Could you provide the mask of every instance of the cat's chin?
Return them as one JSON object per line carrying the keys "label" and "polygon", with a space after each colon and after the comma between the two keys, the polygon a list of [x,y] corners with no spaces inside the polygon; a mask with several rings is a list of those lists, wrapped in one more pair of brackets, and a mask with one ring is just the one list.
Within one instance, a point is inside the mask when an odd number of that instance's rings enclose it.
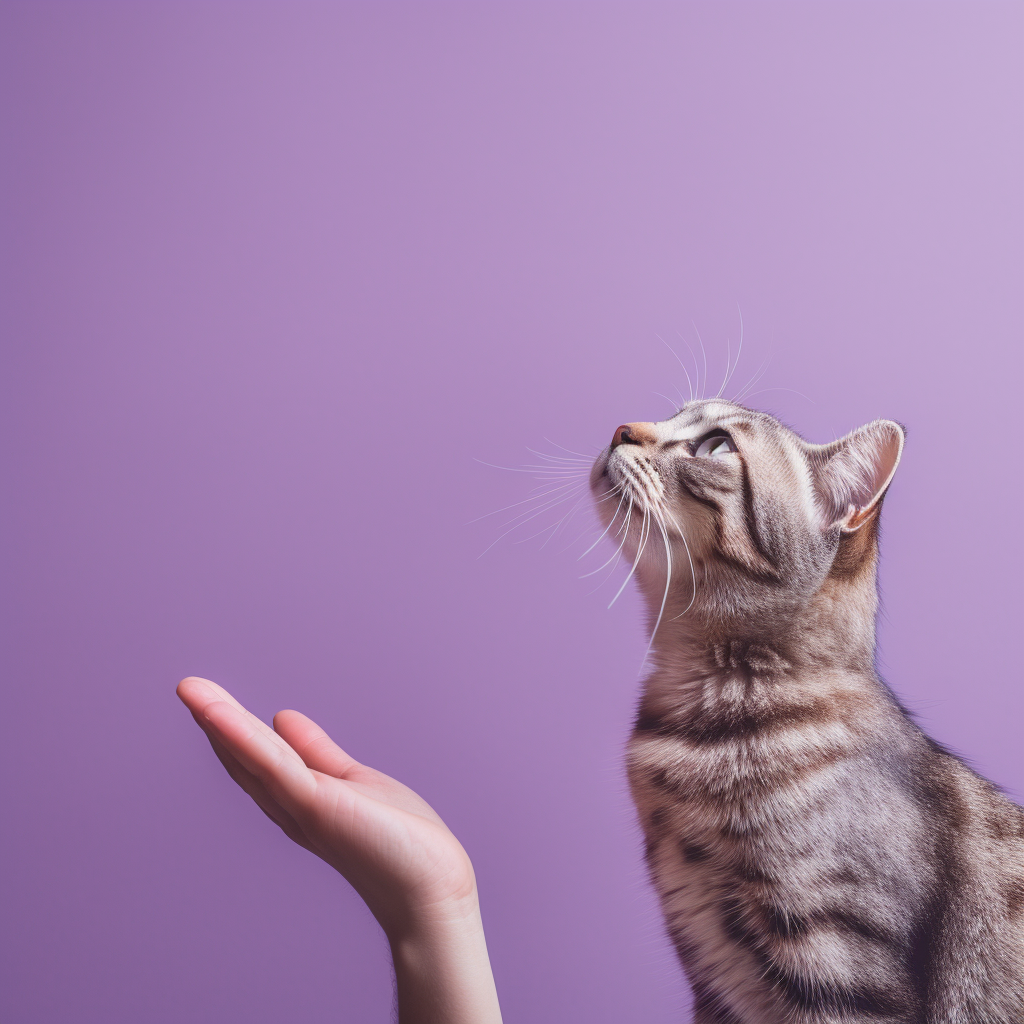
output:
{"label": "cat's chin", "polygon": [[610,490],[613,485],[608,473],[608,468],[610,449],[606,447],[597,457],[592,466],[589,477],[589,483],[592,493],[596,493],[600,489]]}
{"label": "cat's chin", "polygon": [[605,449],[596,459],[591,470],[589,478],[589,487],[599,519],[603,526],[608,526],[615,517],[617,508],[616,502],[611,500],[622,484],[613,477],[609,464],[610,449]]}

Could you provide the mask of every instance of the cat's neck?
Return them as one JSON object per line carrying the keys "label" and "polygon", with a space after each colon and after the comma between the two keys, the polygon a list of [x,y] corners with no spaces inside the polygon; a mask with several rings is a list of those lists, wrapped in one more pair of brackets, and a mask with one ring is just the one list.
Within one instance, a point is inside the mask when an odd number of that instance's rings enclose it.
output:
{"label": "cat's neck", "polygon": [[[854,579],[828,578],[820,589],[799,604],[741,613],[698,603],[687,609],[685,595],[667,602],[651,644],[651,659],[659,676],[686,679],[743,673],[760,679],[830,675],[874,677],[875,627],[877,596],[874,566]],[[646,600],[652,625],[657,619],[661,604],[656,592]]]}

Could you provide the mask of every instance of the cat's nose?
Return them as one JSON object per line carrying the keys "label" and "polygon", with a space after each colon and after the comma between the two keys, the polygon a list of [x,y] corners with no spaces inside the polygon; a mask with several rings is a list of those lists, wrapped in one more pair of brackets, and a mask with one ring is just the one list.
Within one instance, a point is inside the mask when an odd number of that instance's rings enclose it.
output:
{"label": "cat's nose", "polygon": [[648,445],[654,445],[659,441],[656,429],[653,423],[645,422],[630,423],[619,426],[614,433],[611,447],[614,449],[620,445],[629,444],[641,446]]}

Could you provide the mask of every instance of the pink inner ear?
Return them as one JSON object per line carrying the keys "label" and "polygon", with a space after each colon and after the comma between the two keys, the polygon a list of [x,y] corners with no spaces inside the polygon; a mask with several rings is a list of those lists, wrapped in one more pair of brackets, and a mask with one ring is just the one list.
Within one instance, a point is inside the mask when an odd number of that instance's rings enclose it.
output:
{"label": "pink inner ear", "polygon": [[903,433],[897,424],[887,421],[877,421],[853,432],[840,442],[820,472],[819,485],[828,506],[829,523],[850,522],[858,518],[858,513],[866,511],[874,506],[883,494],[894,473],[902,451]]}
{"label": "pink inner ear", "polygon": [[875,445],[875,453],[872,462],[872,471],[869,479],[865,480],[865,486],[862,496],[867,499],[860,502],[862,508],[877,500],[893,473],[899,458],[901,446],[901,436],[894,431],[883,430]]}

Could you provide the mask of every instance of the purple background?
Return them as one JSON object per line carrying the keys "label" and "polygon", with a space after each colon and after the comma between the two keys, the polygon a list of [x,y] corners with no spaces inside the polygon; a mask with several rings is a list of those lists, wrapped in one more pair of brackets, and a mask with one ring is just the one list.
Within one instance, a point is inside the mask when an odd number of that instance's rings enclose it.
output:
{"label": "purple background", "polygon": [[1021,796],[1019,643],[1022,590],[1019,457],[1024,226],[1019,4],[884,3],[3,4],[0,39],[3,92],[3,374],[5,659],[5,1020],[13,1022],[383,1022],[391,1000],[385,941],[345,882],[276,832],[224,775],[172,689],[189,672],[216,678],[263,717],[287,705],[309,712],[358,757],[405,780],[433,802],[474,856],[505,1019],[513,1022],[667,1022],[686,1018],[687,997],[648,893],[620,764],[644,645],[635,595],[604,611],[618,581],[578,580],[609,554],[576,558],[594,534],[586,511],[575,548],[512,533],[479,559],[506,516],[467,522],[527,495],[532,479],[480,465],[536,463],[525,447],[594,453],[621,421],[662,417],[683,375],[659,335],[681,352],[700,328],[717,388],[743,312],[746,340],[737,385],[774,354],[760,386],[777,388],[753,399],[817,441],[886,415],[909,425],[909,445],[885,509],[881,667],[930,731]]}

